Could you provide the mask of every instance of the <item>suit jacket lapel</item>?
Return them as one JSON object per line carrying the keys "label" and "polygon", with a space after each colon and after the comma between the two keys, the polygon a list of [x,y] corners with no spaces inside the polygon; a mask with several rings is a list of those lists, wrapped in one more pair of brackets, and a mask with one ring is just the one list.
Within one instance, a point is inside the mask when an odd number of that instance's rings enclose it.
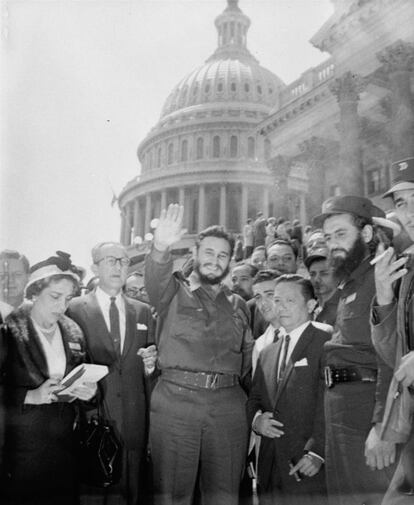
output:
{"label": "suit jacket lapel", "polygon": [[123,349],[122,354],[122,358],[125,358],[131,347],[133,343],[136,330],[137,319],[136,316],[136,312],[133,306],[128,302],[124,296],[125,312],[126,321],[125,324],[125,337]]}
{"label": "suit jacket lapel", "polygon": [[285,372],[281,381],[277,386],[277,390],[275,400],[275,409],[276,407],[281,395],[285,388],[292,372],[294,367],[295,362],[301,357],[312,338],[313,333],[311,324],[309,324],[300,337],[286,366]]}
{"label": "suit jacket lapel", "polygon": [[46,356],[43,349],[43,346],[37,332],[34,327],[33,323],[30,316],[28,316],[27,321],[27,325],[29,337],[26,342],[26,344],[34,364],[45,378],[48,378],[49,373],[47,363]]}
{"label": "suit jacket lapel", "polygon": [[84,308],[86,312],[87,320],[91,326],[90,333],[98,335],[100,340],[102,344],[112,355],[116,353],[114,344],[111,336],[108,329],[102,312],[96,297],[95,293],[91,293],[85,297],[85,306]]}
{"label": "suit jacket lapel", "polygon": [[270,401],[274,408],[274,401],[276,397],[277,385],[277,366],[282,347],[282,339],[279,339],[276,343],[270,344],[265,367],[264,368],[264,375]]}

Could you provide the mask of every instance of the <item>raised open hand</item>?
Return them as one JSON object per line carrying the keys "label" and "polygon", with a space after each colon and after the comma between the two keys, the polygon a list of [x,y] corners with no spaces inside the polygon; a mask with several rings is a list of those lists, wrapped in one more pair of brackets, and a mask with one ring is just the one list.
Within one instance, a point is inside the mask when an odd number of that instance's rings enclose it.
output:
{"label": "raised open hand", "polygon": [[175,243],[178,242],[187,231],[186,229],[182,228],[184,212],[184,207],[177,204],[170,204],[167,209],[162,209],[158,224],[154,232],[154,244],[155,248],[161,251],[165,250]]}

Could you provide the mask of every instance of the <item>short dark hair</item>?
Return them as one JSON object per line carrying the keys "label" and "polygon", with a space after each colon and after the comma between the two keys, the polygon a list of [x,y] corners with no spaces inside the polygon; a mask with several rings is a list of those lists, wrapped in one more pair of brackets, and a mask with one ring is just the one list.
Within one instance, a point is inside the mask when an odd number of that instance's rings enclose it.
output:
{"label": "short dark hair", "polygon": [[35,296],[38,296],[45,288],[49,287],[51,283],[55,283],[60,281],[64,279],[71,281],[73,285],[73,295],[79,290],[79,284],[73,276],[65,274],[55,274],[39,280],[34,282],[28,286],[26,290],[25,297],[30,300]]}
{"label": "short dark hair", "polygon": [[306,302],[316,298],[313,287],[309,279],[297,274],[284,274],[278,277],[276,281],[275,286],[282,283],[293,283],[299,286],[301,290]]}
{"label": "short dark hair", "polygon": [[270,269],[266,269],[258,272],[254,278],[253,283],[253,285],[263,282],[270,281],[279,278],[281,274],[278,271]]}
{"label": "short dark hair", "polygon": [[198,250],[203,239],[210,237],[220,238],[225,240],[229,243],[230,249],[229,253],[231,258],[233,254],[235,242],[233,237],[225,230],[223,226],[213,225],[203,230],[199,233],[195,243],[197,250]]}
{"label": "short dark hair", "polygon": [[258,271],[258,269],[253,265],[249,263],[245,262],[238,262],[240,263],[236,263],[231,269],[231,271],[239,267],[248,267],[251,277],[255,277]]}
{"label": "short dark hair", "polygon": [[21,262],[23,266],[26,273],[29,273],[30,267],[29,261],[28,261],[27,257],[21,254],[16,250],[9,250],[7,249],[0,252],[0,260],[15,259]]}
{"label": "short dark hair", "polygon": [[298,248],[295,242],[283,239],[277,239],[273,241],[267,246],[267,250],[268,252],[270,248],[275,245],[285,245],[291,248],[296,258],[298,257]]}
{"label": "short dark hair", "polygon": [[264,245],[259,245],[261,246],[257,246],[253,249],[252,254],[254,254],[256,252],[263,251],[265,255],[265,257],[267,256],[266,251],[266,249]]}

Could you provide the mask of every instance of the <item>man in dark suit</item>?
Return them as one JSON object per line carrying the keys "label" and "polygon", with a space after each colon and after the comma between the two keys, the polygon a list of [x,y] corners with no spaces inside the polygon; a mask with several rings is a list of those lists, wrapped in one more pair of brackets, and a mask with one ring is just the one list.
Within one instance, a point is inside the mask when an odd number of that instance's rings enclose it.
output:
{"label": "man in dark suit", "polygon": [[156,356],[149,351],[142,357],[137,353],[140,349],[146,347],[154,341],[152,316],[149,305],[125,297],[121,291],[127,277],[129,261],[126,250],[121,244],[110,242],[103,242],[92,249],[93,271],[99,278],[99,284],[95,291],[84,296],[73,299],[67,314],[81,326],[86,339],[88,352],[92,363],[107,365],[110,373],[101,383],[101,391],[104,416],[111,421],[122,444],[123,463],[121,483],[106,490],[93,489],[89,492],[94,495],[102,495],[102,503],[134,505],[144,502],[142,483],[147,441],[149,395],[148,378],[154,369]]}
{"label": "man in dark suit", "polygon": [[326,501],[326,493],[323,468],[324,458],[324,427],[323,394],[324,388],[322,368],[323,344],[330,338],[330,334],[315,327],[310,321],[310,316],[316,303],[311,282],[296,274],[286,274],[275,280],[274,306],[281,326],[278,340],[265,348],[260,354],[247,407],[248,418],[254,432],[262,437],[258,461],[258,479],[260,503],[269,505],[273,503],[303,505],[308,504],[323,505]]}

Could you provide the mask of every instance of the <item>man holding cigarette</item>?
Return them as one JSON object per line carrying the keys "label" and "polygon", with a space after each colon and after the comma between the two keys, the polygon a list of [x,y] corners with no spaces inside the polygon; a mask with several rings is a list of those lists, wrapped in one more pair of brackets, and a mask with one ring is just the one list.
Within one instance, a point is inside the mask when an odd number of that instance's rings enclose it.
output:
{"label": "man holding cigarette", "polygon": [[374,300],[372,314],[372,334],[373,342],[379,354],[394,368],[395,372],[389,391],[383,425],[382,435],[384,439],[406,444],[402,453],[396,473],[386,497],[386,504],[396,504],[411,503],[414,490],[414,441],[412,435],[412,412],[414,408],[413,386],[414,380],[414,306],[413,301],[414,283],[413,254],[414,228],[414,158],[408,158],[392,164],[392,186],[383,196],[392,200],[396,214],[410,241],[400,246],[390,247],[378,255],[375,267],[376,296]]}
{"label": "man holding cigarette", "polygon": [[322,214],[314,218],[314,226],[323,228],[330,255],[330,260],[335,275],[344,280],[339,284],[340,295],[334,332],[331,340],[325,344],[326,367],[325,372],[326,389],[325,402],[326,442],[326,472],[329,502],[333,505],[347,505],[379,503],[388,486],[393,472],[392,466],[395,456],[395,444],[381,441],[379,435],[383,412],[383,405],[391,376],[391,369],[379,360],[372,344],[369,320],[370,304],[375,292],[374,268],[370,263],[376,245],[374,233],[373,217],[386,217],[369,199],[357,196],[340,196],[328,199],[322,206]]}

